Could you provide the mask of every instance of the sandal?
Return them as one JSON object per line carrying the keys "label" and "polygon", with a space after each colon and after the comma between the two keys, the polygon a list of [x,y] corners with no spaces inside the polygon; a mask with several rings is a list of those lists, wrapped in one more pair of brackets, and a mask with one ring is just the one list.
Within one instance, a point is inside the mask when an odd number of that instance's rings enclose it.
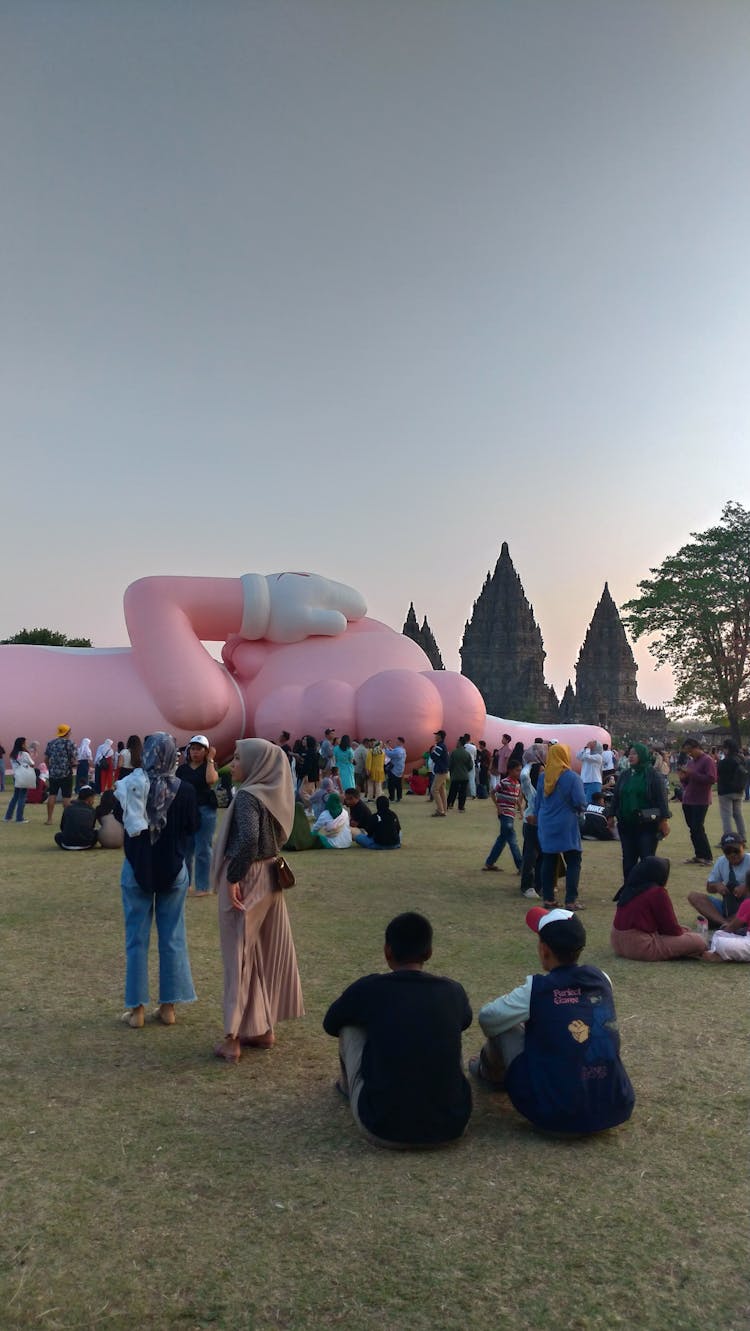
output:
{"label": "sandal", "polygon": [[566,904],[565,909],[572,911],[580,911],[585,909],[585,906],[577,900],[574,902]]}
{"label": "sandal", "polygon": [[235,1065],[239,1063],[241,1054],[239,1049],[235,1050],[227,1045],[227,1041],[222,1041],[214,1047],[214,1056],[230,1064]]}
{"label": "sandal", "polygon": [[270,1049],[275,1043],[275,1037],[273,1031],[268,1031],[262,1036],[246,1038],[241,1038],[240,1043],[242,1047],[248,1047],[262,1049]]}
{"label": "sandal", "polygon": [[131,1009],[126,1009],[121,1018],[122,1022],[135,1029],[139,1029],[143,1027],[145,1021],[144,1006],[140,1005]]}
{"label": "sandal", "polygon": [[153,1014],[154,1020],[158,1021],[166,1026],[174,1025],[176,1019],[173,1003],[162,1003],[156,1009]]}

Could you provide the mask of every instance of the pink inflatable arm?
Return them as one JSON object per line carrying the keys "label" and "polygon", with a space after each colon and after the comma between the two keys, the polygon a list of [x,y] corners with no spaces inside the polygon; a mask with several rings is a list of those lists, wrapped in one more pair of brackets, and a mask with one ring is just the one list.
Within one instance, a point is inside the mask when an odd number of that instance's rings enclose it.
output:
{"label": "pink inflatable arm", "polygon": [[201,640],[223,640],[240,629],[243,615],[243,589],[240,579],[167,576],[143,578],[127,587],[124,599],[125,616],[137,671],[160,710],[178,727],[206,730],[219,725],[232,701],[233,688],[224,671],[203,646]]}
{"label": "pink inflatable arm", "polygon": [[[234,687],[225,672],[203,647],[201,640],[230,640],[233,636],[268,643],[297,643],[311,636],[340,637],[349,623],[362,617],[366,611],[365,599],[354,589],[316,574],[286,572],[272,575],[248,574],[240,579],[166,576],[143,578],[127,588],[124,600],[125,615],[136,669],[160,709],[179,727],[208,729],[220,723],[234,699]],[[259,669],[269,648],[260,646],[254,653],[254,670]]]}

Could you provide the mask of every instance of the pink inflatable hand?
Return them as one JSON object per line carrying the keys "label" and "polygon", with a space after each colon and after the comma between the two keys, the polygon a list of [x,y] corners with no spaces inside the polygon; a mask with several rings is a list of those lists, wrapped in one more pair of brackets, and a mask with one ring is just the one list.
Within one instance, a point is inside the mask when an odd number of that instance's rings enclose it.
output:
{"label": "pink inflatable hand", "polygon": [[270,599],[270,613],[264,638],[274,643],[294,643],[311,636],[339,636],[345,632],[348,622],[360,619],[366,614],[366,603],[361,594],[353,588],[316,574],[286,572],[267,576],[267,581]]}

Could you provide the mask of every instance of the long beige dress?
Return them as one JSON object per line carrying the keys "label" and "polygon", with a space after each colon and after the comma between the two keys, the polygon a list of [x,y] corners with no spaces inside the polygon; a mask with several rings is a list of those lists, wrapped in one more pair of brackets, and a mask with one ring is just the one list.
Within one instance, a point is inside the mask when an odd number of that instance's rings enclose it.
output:
{"label": "long beige dress", "polygon": [[272,860],[253,861],[241,884],[242,899],[246,909],[242,912],[231,906],[225,864],[219,887],[219,929],[224,971],[224,1030],[226,1035],[244,1040],[262,1036],[273,1030],[278,1022],[304,1015],[303,999],[295,949],[284,894],[276,889]]}

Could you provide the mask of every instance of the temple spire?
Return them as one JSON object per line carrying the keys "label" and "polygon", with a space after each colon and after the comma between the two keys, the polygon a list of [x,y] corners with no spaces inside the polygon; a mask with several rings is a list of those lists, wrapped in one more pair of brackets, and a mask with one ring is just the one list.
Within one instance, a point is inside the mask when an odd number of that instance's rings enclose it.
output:
{"label": "temple spire", "polygon": [[544,648],[541,634],[511,558],[507,541],[503,541],[494,573],[487,576],[466,628],[461,649],[462,672],[475,683],[483,695],[488,711],[497,715],[523,720],[551,721],[557,719],[558,704],[554,692],[544,681]]}
{"label": "temple spire", "polygon": [[441,670],[445,669],[440,651],[433,633],[425,616],[421,627],[419,626],[414,607],[413,601],[412,601],[402,630],[403,634],[417,643],[426,654],[434,670]]}

